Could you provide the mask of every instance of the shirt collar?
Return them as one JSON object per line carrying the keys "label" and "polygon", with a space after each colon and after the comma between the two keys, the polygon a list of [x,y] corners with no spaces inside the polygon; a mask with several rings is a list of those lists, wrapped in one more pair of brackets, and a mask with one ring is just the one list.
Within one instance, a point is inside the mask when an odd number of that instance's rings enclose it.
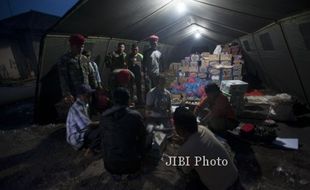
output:
{"label": "shirt collar", "polygon": [[86,106],[88,104],[86,103],[79,98],[76,99],[78,100],[76,100],[79,105]]}

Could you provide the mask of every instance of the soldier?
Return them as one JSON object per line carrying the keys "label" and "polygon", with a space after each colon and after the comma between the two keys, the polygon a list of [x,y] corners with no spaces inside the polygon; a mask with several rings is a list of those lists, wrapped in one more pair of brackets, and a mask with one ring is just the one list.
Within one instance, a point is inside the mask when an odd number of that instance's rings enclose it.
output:
{"label": "soldier", "polygon": [[100,74],[99,69],[97,63],[91,60],[91,51],[83,50],[82,54],[87,57],[89,62],[90,66],[92,72],[95,77],[95,85],[94,85],[96,89],[102,89],[102,83]]}
{"label": "soldier", "polygon": [[158,50],[157,49],[159,38],[158,36],[154,35],[153,35],[149,37],[150,46],[152,46],[143,53],[144,57],[142,65],[143,65],[143,69],[145,74],[145,86],[146,90],[144,91],[148,92],[151,88],[155,87],[155,82],[156,78],[162,70],[162,53]]}
{"label": "soldier", "polygon": [[113,84],[114,82],[112,78],[113,76],[113,72],[118,69],[127,69],[126,60],[125,45],[123,42],[119,42],[118,45],[117,50],[110,53],[106,56],[105,60],[106,68],[108,68],[108,84],[109,89],[111,92],[113,91],[115,86]]}
{"label": "soldier", "polygon": [[123,42],[119,42],[121,43],[118,43],[118,47],[117,50],[112,52],[107,58],[109,60],[105,61],[107,62],[107,67],[111,69],[112,73],[115,69],[122,69],[127,68],[126,61],[125,44]]}
{"label": "soldier", "polygon": [[95,77],[91,71],[88,61],[87,57],[81,54],[84,47],[85,37],[80,34],[75,34],[70,36],[69,43],[70,41],[70,52],[68,52],[61,57],[59,62],[57,66],[58,66],[60,84],[65,103],[71,104],[74,102],[74,98],[76,98],[77,92],[78,87],[84,84],[89,85],[93,88],[95,88]]}
{"label": "soldier", "polygon": [[139,54],[139,48],[137,44],[133,44],[132,47],[132,51],[127,57],[128,69],[133,73],[135,77],[133,82],[130,86],[130,91],[132,98],[133,96],[133,87],[135,84],[136,88],[136,93],[138,102],[137,103],[141,105],[143,103],[142,96],[141,86],[142,74],[142,66],[143,56],[140,52]]}

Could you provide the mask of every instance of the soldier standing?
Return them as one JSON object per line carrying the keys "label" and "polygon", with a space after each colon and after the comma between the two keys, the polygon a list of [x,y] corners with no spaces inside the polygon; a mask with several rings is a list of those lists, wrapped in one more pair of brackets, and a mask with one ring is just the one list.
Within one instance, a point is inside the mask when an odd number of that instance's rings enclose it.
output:
{"label": "soldier standing", "polygon": [[82,53],[84,47],[85,39],[84,35],[79,34],[75,34],[70,36],[69,40],[70,44],[70,51],[65,54],[61,57],[59,62],[57,66],[58,66],[60,84],[64,101],[69,104],[73,103],[76,97],[77,93],[77,88],[83,84],[89,85],[93,88],[95,88],[95,77],[91,71],[88,61],[87,57],[85,57]]}
{"label": "soldier standing", "polygon": [[133,82],[130,86],[130,93],[133,98],[134,90],[133,88],[135,84],[136,89],[137,101],[137,102],[140,106],[143,102],[142,97],[141,85],[142,75],[142,66],[143,56],[140,52],[139,54],[139,48],[137,44],[133,44],[132,47],[132,51],[127,57],[128,69],[133,73],[135,77]]}
{"label": "soldier standing", "polygon": [[150,46],[152,46],[143,53],[144,57],[143,62],[142,64],[145,75],[145,91],[148,92],[151,88],[155,87],[156,79],[159,75],[162,70],[162,53],[157,49],[158,45],[159,37],[155,35],[153,35],[149,37]]}

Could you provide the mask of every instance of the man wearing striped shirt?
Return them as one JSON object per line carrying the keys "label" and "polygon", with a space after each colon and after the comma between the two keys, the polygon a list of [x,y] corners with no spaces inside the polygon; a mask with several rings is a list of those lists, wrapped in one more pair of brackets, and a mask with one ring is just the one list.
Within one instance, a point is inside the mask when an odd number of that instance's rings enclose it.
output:
{"label": "man wearing striped shirt", "polygon": [[67,141],[74,149],[78,150],[84,148],[88,148],[94,151],[99,147],[100,143],[100,130],[98,122],[92,122],[89,116],[89,105],[88,105],[90,101],[91,95],[95,90],[88,85],[84,84],[79,87],[77,95],[77,99],[71,107],[68,114],[66,124],[66,132],[67,138],[66,136]]}

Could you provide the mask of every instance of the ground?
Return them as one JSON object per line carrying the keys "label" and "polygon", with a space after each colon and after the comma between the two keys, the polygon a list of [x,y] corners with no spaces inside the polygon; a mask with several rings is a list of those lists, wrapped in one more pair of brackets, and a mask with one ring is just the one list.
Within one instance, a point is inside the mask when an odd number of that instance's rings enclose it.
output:
{"label": "ground", "polygon": [[[4,107],[0,113],[0,189],[184,189],[184,181],[178,174],[174,167],[166,167],[161,159],[158,163],[150,162],[143,170],[143,174],[135,180],[118,183],[112,180],[110,175],[105,171],[102,160],[98,156],[92,157],[85,157],[82,152],[74,151],[65,141],[65,129],[63,124],[39,126],[31,124],[32,108],[32,100],[28,100],[16,104]],[[309,136],[310,130],[310,125],[309,118],[305,116],[300,116],[298,122],[286,123],[279,123],[277,134],[281,137],[294,137],[299,138],[301,146],[298,151],[280,149],[273,147],[250,143],[236,139],[231,147],[239,170],[241,182],[245,189],[254,190],[282,190],[297,189],[306,190],[310,189],[310,140]],[[168,143],[166,153],[171,155],[176,151],[178,146],[172,143]]]}

